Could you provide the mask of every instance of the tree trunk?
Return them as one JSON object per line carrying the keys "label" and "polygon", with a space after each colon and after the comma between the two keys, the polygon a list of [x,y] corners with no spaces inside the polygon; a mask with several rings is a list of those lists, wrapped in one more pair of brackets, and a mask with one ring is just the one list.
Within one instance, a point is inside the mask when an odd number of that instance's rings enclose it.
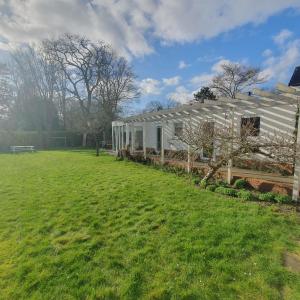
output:
{"label": "tree trunk", "polygon": [[82,142],[82,146],[85,147],[86,147],[87,143],[87,133],[83,133]]}
{"label": "tree trunk", "polygon": [[208,171],[201,181],[206,182],[214,176],[216,172],[219,168],[220,167],[210,167]]}
{"label": "tree trunk", "polygon": [[217,163],[217,164],[213,166],[209,166],[209,170],[208,171],[202,180],[203,181],[207,181],[212,178],[215,174],[227,161],[228,164],[228,160],[233,156],[228,157],[230,158],[223,159]]}

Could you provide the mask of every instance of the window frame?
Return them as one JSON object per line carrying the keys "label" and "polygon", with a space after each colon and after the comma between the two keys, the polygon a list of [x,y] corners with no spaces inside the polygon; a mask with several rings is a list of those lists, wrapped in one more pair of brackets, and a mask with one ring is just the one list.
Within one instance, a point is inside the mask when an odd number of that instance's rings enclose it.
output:
{"label": "window frame", "polygon": [[[182,121],[176,121],[178,122],[174,122],[174,137],[180,137],[183,133],[184,125]],[[176,129],[180,128],[178,129],[180,129],[181,133],[179,134],[178,134]],[[182,127],[177,127],[178,124],[182,125],[180,126]]]}

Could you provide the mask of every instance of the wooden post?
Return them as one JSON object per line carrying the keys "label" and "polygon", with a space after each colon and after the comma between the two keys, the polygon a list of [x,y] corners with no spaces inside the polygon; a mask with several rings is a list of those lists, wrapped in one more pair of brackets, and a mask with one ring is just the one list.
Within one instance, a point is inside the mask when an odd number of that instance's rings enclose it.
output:
{"label": "wooden post", "polygon": [[121,150],[122,146],[121,141],[121,126],[118,126],[118,130],[119,144],[119,149],[117,150]]}
{"label": "wooden post", "polygon": [[147,154],[146,141],[146,122],[144,122],[143,127],[143,152],[145,160],[147,158]]}
{"label": "wooden post", "polygon": [[135,149],[135,144],[134,146],[135,142],[135,129],[134,125],[132,125],[131,130],[131,152],[133,153]]}
{"label": "wooden post", "polygon": [[129,129],[129,125],[127,124],[126,124],[126,149],[129,145],[129,131],[130,133]]}
{"label": "wooden post", "polygon": [[165,129],[164,126],[164,122],[162,122],[161,127],[161,162],[163,165],[165,160],[164,155],[164,133]]}
{"label": "wooden post", "polygon": [[[231,184],[233,178],[232,173],[232,169],[233,163],[232,159],[229,159],[228,163],[227,172],[227,183],[230,184]],[[234,134],[234,112],[232,108],[231,113],[231,129],[232,137]],[[233,143],[231,140],[230,148],[230,152],[234,151],[233,150]]]}
{"label": "wooden post", "polygon": [[115,151],[115,136],[114,131],[114,127],[112,124],[112,151]]}
{"label": "wooden post", "polygon": [[232,160],[231,158],[228,162],[227,171],[227,183],[230,184],[231,184],[232,180]]}
{"label": "wooden post", "polygon": [[116,152],[118,152],[118,139],[119,141],[118,136],[118,129],[119,128],[115,127],[115,131],[116,145]]}
{"label": "wooden post", "polygon": [[[298,149],[300,145],[300,116],[298,116],[298,128],[296,141],[295,162],[294,173],[293,188],[292,197],[293,201],[294,201],[298,202],[299,196],[300,178],[300,160],[298,156],[299,156],[299,149]],[[298,105],[300,105],[300,98],[298,101]]]}
{"label": "wooden post", "polygon": [[122,125],[121,128],[121,141],[122,149],[124,149],[124,125]]}
{"label": "wooden post", "polygon": [[187,159],[188,159],[187,164],[187,172],[190,173],[191,171],[191,156],[190,145],[188,145],[187,156],[188,156]]}

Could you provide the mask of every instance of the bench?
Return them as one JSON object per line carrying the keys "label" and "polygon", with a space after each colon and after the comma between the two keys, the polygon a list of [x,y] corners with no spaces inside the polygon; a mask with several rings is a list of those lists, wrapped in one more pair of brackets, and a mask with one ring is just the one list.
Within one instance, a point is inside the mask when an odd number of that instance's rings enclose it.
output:
{"label": "bench", "polygon": [[10,148],[11,152],[15,153],[20,152],[33,152],[35,151],[35,147],[33,146],[11,146]]}

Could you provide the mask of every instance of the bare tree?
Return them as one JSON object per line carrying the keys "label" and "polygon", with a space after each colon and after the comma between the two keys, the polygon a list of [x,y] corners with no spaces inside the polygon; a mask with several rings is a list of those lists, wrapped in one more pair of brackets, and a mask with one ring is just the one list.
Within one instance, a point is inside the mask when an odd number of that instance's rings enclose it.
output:
{"label": "bare tree", "polygon": [[10,102],[11,118],[14,118],[15,128],[45,130],[50,130],[58,127],[58,120],[56,108],[54,102],[54,98],[56,97],[55,86],[55,70],[56,66],[46,59],[42,52],[35,48],[30,46],[22,46],[11,53],[11,59],[8,65],[9,79],[9,83],[13,93],[13,97],[10,98]]}
{"label": "bare tree", "polygon": [[[67,79],[67,90],[71,95],[79,104],[84,122],[83,135],[83,146],[86,146],[86,138],[88,133],[104,126],[104,124],[101,120],[101,116],[109,114],[113,119],[113,115],[116,111],[118,104],[123,100],[130,99],[135,96],[134,75],[131,69],[124,58],[119,58],[114,52],[111,47],[103,42],[94,43],[87,39],[76,35],[65,34],[60,38],[56,40],[47,40],[43,42],[43,46],[47,54],[55,61],[59,64]],[[98,126],[92,126],[96,120],[98,120]]]}
{"label": "bare tree", "polygon": [[165,100],[167,101],[163,101],[155,100],[151,101],[148,103],[143,111],[145,113],[156,112],[165,109],[169,109],[174,108],[178,106],[178,103],[170,99]]}
{"label": "bare tree", "polygon": [[206,151],[208,170],[202,181],[206,181],[213,177],[220,168],[228,164],[229,160],[239,158],[250,158],[257,154],[262,155],[271,161],[279,163],[293,163],[295,152],[294,153],[295,142],[293,136],[286,135],[278,131],[262,136],[258,134],[257,130],[251,122],[246,123],[241,127],[240,131],[235,130],[232,126],[225,124],[217,124],[207,121],[203,121],[197,124],[190,121],[185,124],[183,132],[178,138],[182,142],[189,146],[193,154],[202,151]]}
{"label": "bare tree", "polygon": [[[102,68],[100,84],[96,88],[96,99],[98,108],[97,113],[98,127],[104,136],[101,138],[106,139],[105,134],[111,134],[111,121],[115,119],[117,114],[120,112],[120,107],[124,102],[138,97],[140,94],[135,83],[136,76],[126,60],[122,57],[118,57],[114,51],[111,50],[106,53],[106,63]],[[99,138],[99,131],[97,135]]]}
{"label": "bare tree", "polygon": [[216,75],[212,80],[212,83],[210,87],[212,89],[219,95],[235,99],[237,93],[244,91],[258,84],[265,82],[265,78],[261,77],[260,69],[246,66],[242,65],[238,63],[226,63],[221,66],[222,70],[220,74]]}
{"label": "bare tree", "polygon": [[44,50],[51,59],[57,62],[64,73],[68,81],[67,90],[79,103],[85,123],[83,143],[84,147],[86,144],[86,139],[91,117],[92,103],[94,99],[95,90],[100,82],[102,69],[106,62],[107,47],[102,43],[97,44],[91,43],[88,39],[80,37],[76,35],[69,35],[67,34],[56,40],[45,40],[43,43]]}
{"label": "bare tree", "polygon": [[153,100],[148,103],[143,111],[144,113],[151,112],[156,112],[164,109],[164,107],[163,103],[159,101],[155,101]]}
{"label": "bare tree", "polygon": [[8,117],[11,107],[13,104],[13,91],[10,80],[10,76],[8,66],[5,64],[0,64],[0,119],[5,119]]}

